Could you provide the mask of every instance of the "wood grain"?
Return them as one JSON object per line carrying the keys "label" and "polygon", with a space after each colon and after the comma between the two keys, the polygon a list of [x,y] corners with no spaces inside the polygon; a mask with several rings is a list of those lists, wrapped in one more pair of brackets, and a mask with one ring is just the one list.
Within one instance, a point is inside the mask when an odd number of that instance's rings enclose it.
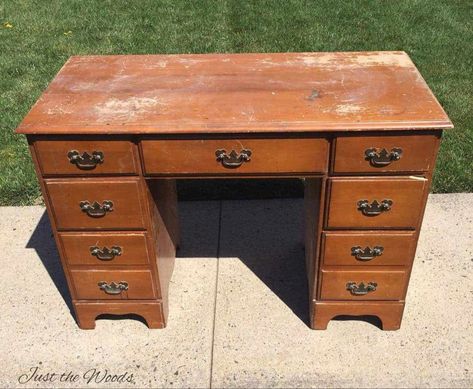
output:
{"label": "wood grain", "polygon": [[[103,313],[143,315],[151,328],[162,328],[166,325],[168,310],[168,288],[179,238],[175,178],[226,177],[306,177],[306,258],[311,306],[312,328],[326,328],[328,321],[338,314],[379,316],[385,329],[399,329],[409,276],[442,129],[453,126],[405,52],[336,53],[224,54],[195,55],[99,56],[71,57],[17,129],[18,133],[26,133],[77,315],[80,328],[94,328],[96,316]],[[67,153],[73,149],[82,152],[103,151],[105,160],[90,170],[79,169],[67,159]],[[372,167],[364,154],[367,148],[390,150],[395,147],[403,149],[401,158],[384,167]],[[229,153],[248,149],[252,152],[250,160],[230,169],[217,160],[215,152],[222,149]],[[392,209],[377,216],[365,216],[358,208],[358,200],[379,201],[393,200]],[[105,264],[89,254],[91,245],[123,247],[122,255]],[[89,217],[79,206],[81,201],[98,202],[113,201],[113,210],[102,217]],[[353,246],[370,247],[383,246],[383,254],[369,262],[358,263],[350,253]],[[377,282],[377,290],[362,296],[353,296],[346,289],[347,282]],[[129,289],[118,295],[108,295],[97,286],[98,281],[129,282]]]}
{"label": "wood grain", "polygon": [[[333,168],[334,173],[369,173],[376,174],[390,172],[419,172],[428,171],[434,159],[433,157],[436,150],[437,140],[438,135],[431,135],[387,136],[371,136],[367,135],[361,136],[351,136],[339,137],[336,139],[335,156]],[[389,152],[394,148],[400,148],[402,152],[401,158],[384,167],[373,166],[367,159],[365,155],[365,150],[375,148],[378,152],[384,148]]]}
{"label": "wood grain", "polygon": [[[63,248],[66,261],[71,266],[93,266],[97,267],[108,266],[118,266],[145,265],[149,264],[149,254],[147,249],[146,236],[144,233],[106,233],[102,232],[98,233],[80,233],[62,232],[58,234]],[[96,246],[102,249],[105,247],[109,248],[116,246],[121,247],[121,254],[110,260],[105,261],[99,259],[91,254],[90,248]]]}
{"label": "wood grain", "polygon": [[[320,300],[403,300],[407,279],[407,273],[403,270],[396,270],[390,269],[389,271],[381,270],[330,270],[322,269],[322,278]],[[356,296],[351,294],[346,288],[347,282],[355,282],[358,286],[362,281],[365,286],[370,282],[376,282],[377,286],[376,290],[362,296]]]}
{"label": "wood grain", "polygon": [[166,324],[162,309],[162,304],[158,301],[149,301],[131,302],[125,301],[115,302],[117,301],[86,302],[82,301],[78,302],[76,300],[73,304],[78,324],[81,329],[95,329],[95,319],[99,316],[103,314],[119,315],[136,314],[144,318],[150,329],[164,328]]}
{"label": "wood grain", "polygon": [[[69,140],[63,138],[62,140],[41,140],[35,142],[35,146],[42,173],[46,176],[51,175],[88,175],[121,174],[137,174],[137,167],[135,161],[135,145],[128,141],[114,141],[110,140],[106,141],[94,140]],[[94,151],[100,151],[104,154],[103,162],[96,165],[94,169],[88,170],[81,169],[76,165],[71,163],[68,157],[68,152],[74,150],[78,151],[81,155],[86,152],[91,155]]]}
{"label": "wood grain", "polygon": [[[147,299],[152,299],[157,297],[157,292],[156,288],[153,284],[150,270],[85,270],[72,269],[71,274],[75,291],[75,298],[81,300],[99,299],[108,300]],[[108,283],[114,282],[117,283],[123,281],[128,283],[128,289],[117,295],[108,294],[99,288],[98,283],[104,281]]]}
{"label": "wood grain", "polygon": [[324,176],[323,178],[308,178],[304,180],[304,223],[305,255],[305,260],[308,283],[310,300],[316,296],[317,285],[316,281],[318,276],[320,257],[320,243],[322,235],[321,232],[323,225],[323,215],[325,204],[325,198],[326,180]]}
{"label": "wood grain", "polygon": [[[107,179],[68,179],[46,180],[46,187],[52,202],[52,206],[58,229],[144,229],[144,206],[143,201],[144,192],[139,180],[133,178]],[[113,201],[113,210],[102,217],[91,217],[85,212],[81,210],[80,205],[82,201],[97,202],[101,205],[106,200]]]}
{"label": "wood grain", "polygon": [[167,320],[169,309],[168,291],[175,262],[176,251],[176,247],[179,243],[180,238],[178,214],[177,213],[177,196],[175,180],[161,179],[148,182],[147,189],[147,195],[150,205],[152,228],[151,226],[153,244],[156,254],[157,273],[159,277],[160,290],[162,301],[162,307],[165,320]]}
{"label": "wood grain", "polygon": [[[328,157],[328,143],[326,139],[315,138],[277,139],[216,139],[194,140],[179,139],[175,140],[145,140],[141,142],[146,175],[171,175],[175,176],[203,174],[232,175],[267,173],[319,173],[327,171]],[[226,168],[216,157],[216,150],[225,150],[228,154],[233,150],[239,154],[243,150],[251,150],[250,160],[235,168]]]}
{"label": "wood grain", "polygon": [[[386,232],[375,231],[371,232],[323,232],[323,264],[327,266],[406,266],[411,264],[413,260],[416,244],[415,233],[406,231],[404,232]],[[359,247],[363,249],[367,247],[372,249],[376,246],[381,246],[383,250],[382,254],[369,261],[361,261],[356,259],[352,252],[352,247]]]}
{"label": "wood grain", "polygon": [[311,328],[318,330],[323,330],[327,329],[328,322],[335,317],[343,315],[355,316],[361,316],[365,315],[378,317],[382,323],[382,329],[386,331],[394,330],[398,330],[401,324],[404,307],[404,302],[377,302],[373,301],[357,302],[345,302],[339,301],[335,302],[323,301],[313,301],[311,311]]}
{"label": "wood grain", "polygon": [[[330,180],[330,196],[328,213],[326,225],[327,228],[350,228],[354,229],[385,228],[403,228],[412,229],[416,227],[424,204],[423,199],[425,189],[428,183],[427,179],[421,178],[400,177],[394,178],[334,178]],[[368,200],[370,204],[375,200],[379,203],[386,199],[392,200],[393,204],[390,210],[382,213],[377,216],[365,216],[358,208],[358,200]]]}
{"label": "wood grain", "polygon": [[388,52],[291,53],[176,55],[79,56],[70,58],[17,129],[19,133],[44,134],[205,133],[332,131],[398,129],[451,128],[452,124],[406,53],[396,51]]}

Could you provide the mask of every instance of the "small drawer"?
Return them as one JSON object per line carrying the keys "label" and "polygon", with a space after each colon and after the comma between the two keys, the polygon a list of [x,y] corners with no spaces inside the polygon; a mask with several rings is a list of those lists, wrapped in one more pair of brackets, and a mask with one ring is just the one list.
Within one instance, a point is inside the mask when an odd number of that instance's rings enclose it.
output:
{"label": "small drawer", "polygon": [[145,265],[149,264],[146,237],[145,233],[69,233],[63,232],[58,234],[64,253],[64,257],[69,265],[106,266],[116,266]]}
{"label": "small drawer", "polygon": [[401,270],[397,271],[360,271],[322,270],[322,276],[320,296],[322,300],[402,300],[405,294],[407,278],[407,273]]}
{"label": "small drawer", "polygon": [[50,198],[52,209],[58,229],[145,229],[144,214],[144,191],[138,179],[133,178],[123,179],[90,179],[53,179],[45,180],[46,188]]}
{"label": "small drawer", "polygon": [[118,271],[96,270],[70,270],[75,290],[75,299],[101,299],[153,299],[157,297],[156,289],[153,285],[151,272],[147,270],[122,270]]}
{"label": "small drawer", "polygon": [[325,232],[323,235],[323,265],[329,266],[406,266],[412,263],[416,245],[415,236],[414,232],[366,232],[360,233],[338,232]]}
{"label": "small drawer", "polygon": [[416,227],[419,221],[423,207],[423,201],[424,193],[427,187],[428,180],[422,177],[407,177],[405,178],[336,178],[330,180],[330,192],[328,216],[326,223],[327,228],[349,229],[390,228],[401,228],[412,229]]}
{"label": "small drawer", "polygon": [[408,135],[404,136],[357,136],[337,137],[335,145],[335,157],[333,168],[333,173],[375,173],[402,172],[421,172],[430,170],[432,163],[433,163],[438,142],[438,137],[434,135]]}
{"label": "small drawer", "polygon": [[201,174],[216,175],[223,174],[228,175],[274,173],[321,173],[327,171],[328,157],[328,143],[326,139],[318,138],[293,138],[289,139],[214,139],[192,140],[145,140],[141,142],[146,175],[184,175]]}
{"label": "small drawer", "polygon": [[34,142],[34,146],[41,170],[44,175],[89,175],[112,174],[137,174],[138,170],[136,165],[135,146],[132,142],[126,141],[101,141],[89,140],[85,141],[77,140],[43,140]]}

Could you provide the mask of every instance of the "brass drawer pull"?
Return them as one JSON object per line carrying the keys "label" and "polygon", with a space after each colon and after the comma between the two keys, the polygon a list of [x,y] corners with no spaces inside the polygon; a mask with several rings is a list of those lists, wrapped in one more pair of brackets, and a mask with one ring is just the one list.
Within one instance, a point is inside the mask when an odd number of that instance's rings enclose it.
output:
{"label": "brass drawer pull", "polygon": [[225,150],[220,149],[215,152],[217,161],[221,162],[224,167],[229,168],[236,168],[240,166],[245,162],[250,161],[252,153],[250,149],[243,149],[239,154],[233,149],[228,155]]}
{"label": "brass drawer pull", "polygon": [[89,215],[89,216],[99,218],[99,217],[103,217],[108,212],[113,211],[113,202],[109,200],[104,200],[101,206],[96,200],[91,205],[89,201],[81,201],[79,205],[80,205],[81,210]]}
{"label": "brass drawer pull", "polygon": [[370,204],[368,200],[361,200],[357,202],[358,209],[366,216],[375,216],[379,215],[383,212],[390,210],[393,203],[393,201],[388,199],[383,199],[380,204],[376,199]]}
{"label": "brass drawer pull", "polygon": [[384,167],[390,165],[394,161],[400,160],[402,153],[402,148],[392,148],[389,153],[385,148],[378,152],[376,148],[370,148],[365,150],[365,154],[366,158],[372,166],[377,167]]}
{"label": "brass drawer pull", "polygon": [[355,257],[357,260],[362,261],[369,261],[373,259],[377,256],[381,256],[384,250],[385,249],[381,246],[374,246],[372,250],[370,247],[365,247],[365,249],[362,249],[361,246],[355,246],[351,248],[351,255]]}
{"label": "brass drawer pull", "polygon": [[113,282],[110,283],[110,284],[105,281],[99,281],[98,284],[99,288],[105,292],[106,293],[112,295],[116,295],[120,294],[124,291],[128,290],[128,283],[124,281],[121,281],[117,283]]}
{"label": "brass drawer pull", "polygon": [[358,285],[354,282],[348,282],[346,285],[346,290],[351,291],[349,292],[353,295],[360,296],[368,294],[369,292],[376,291],[377,285],[377,283],[373,282],[368,282],[367,286],[362,282]]}
{"label": "brass drawer pull", "polygon": [[121,247],[117,246],[113,246],[109,249],[108,247],[104,247],[101,249],[97,246],[92,246],[91,248],[90,246],[90,251],[91,255],[96,257],[100,260],[104,261],[108,261],[112,260],[116,257],[114,256],[119,256],[123,253]]}
{"label": "brass drawer pull", "polygon": [[77,150],[72,150],[68,152],[68,156],[70,163],[75,164],[79,169],[86,170],[91,170],[95,168],[99,164],[103,163],[104,159],[104,154],[100,151],[93,151],[92,154],[85,152],[81,155]]}

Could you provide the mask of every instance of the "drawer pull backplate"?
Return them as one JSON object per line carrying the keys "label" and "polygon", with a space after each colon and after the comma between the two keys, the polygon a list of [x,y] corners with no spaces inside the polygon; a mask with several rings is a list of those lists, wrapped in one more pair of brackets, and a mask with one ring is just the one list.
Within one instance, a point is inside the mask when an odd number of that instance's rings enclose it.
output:
{"label": "drawer pull backplate", "polygon": [[353,295],[359,296],[368,294],[369,292],[376,291],[377,285],[377,283],[373,282],[368,282],[367,286],[362,282],[358,285],[354,282],[348,282],[346,285],[346,290],[351,291],[349,292]]}
{"label": "drawer pull backplate", "polygon": [[81,201],[79,205],[80,205],[81,210],[91,217],[96,217],[96,218],[105,216],[106,213],[112,211],[113,209],[113,202],[109,200],[104,200],[101,205],[96,201],[94,201],[91,205],[89,201]]}
{"label": "drawer pull backplate", "polygon": [[122,251],[121,247],[117,246],[112,246],[111,248],[105,247],[104,246],[101,250],[98,246],[92,246],[91,248],[90,246],[90,251],[91,255],[96,257],[100,260],[104,261],[108,261],[112,260],[116,257],[114,256],[120,256],[122,252]]}
{"label": "drawer pull backplate", "polygon": [[79,169],[86,170],[91,170],[95,168],[99,164],[103,163],[104,159],[104,154],[100,151],[93,151],[92,154],[85,152],[81,155],[77,150],[72,150],[68,152],[68,156],[70,163],[75,164]]}
{"label": "drawer pull backplate", "polygon": [[243,149],[239,154],[233,149],[228,155],[225,150],[221,149],[215,151],[217,161],[221,162],[222,165],[227,168],[236,168],[240,166],[245,162],[250,161],[252,153],[250,149]]}
{"label": "drawer pull backplate", "polygon": [[376,148],[370,148],[365,150],[365,154],[366,160],[368,160],[372,166],[377,167],[384,167],[390,165],[391,163],[400,159],[402,154],[402,149],[398,148],[392,148],[390,152],[389,152],[384,148],[378,152]]}
{"label": "drawer pull backplate", "polygon": [[124,291],[128,290],[128,283],[124,281],[107,283],[106,281],[99,281],[98,284],[99,288],[105,292],[106,293],[112,295],[116,295],[120,294]]}
{"label": "drawer pull backplate", "polygon": [[375,246],[371,249],[370,247],[365,247],[365,249],[362,249],[361,246],[355,246],[351,248],[351,255],[355,257],[357,260],[362,261],[369,261],[373,259],[378,256],[381,256],[384,250],[385,249],[381,246]]}
{"label": "drawer pull backplate", "polygon": [[368,200],[361,200],[357,202],[358,209],[366,216],[375,216],[379,215],[383,212],[390,210],[393,203],[393,201],[388,199],[383,199],[380,204],[376,199],[370,204]]}

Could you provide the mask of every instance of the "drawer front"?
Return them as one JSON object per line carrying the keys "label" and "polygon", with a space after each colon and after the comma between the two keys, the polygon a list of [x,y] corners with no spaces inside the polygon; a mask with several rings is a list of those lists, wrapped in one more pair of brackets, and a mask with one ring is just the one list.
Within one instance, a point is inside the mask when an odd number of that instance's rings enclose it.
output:
{"label": "drawer front", "polygon": [[67,263],[71,265],[104,266],[114,266],[145,265],[149,264],[146,237],[144,233],[59,233],[59,236]]}
{"label": "drawer front", "polygon": [[56,223],[58,229],[144,229],[145,225],[144,221],[143,192],[138,179],[128,178],[130,179],[106,179],[45,180],[47,190],[49,194]]}
{"label": "drawer front", "polygon": [[156,298],[156,289],[153,285],[151,272],[147,270],[122,270],[118,271],[96,270],[71,270],[71,274],[76,294],[76,299],[151,299]]}
{"label": "drawer front", "polygon": [[323,235],[323,264],[329,266],[407,266],[412,262],[416,245],[415,236],[414,232],[387,233],[383,232],[374,233],[370,232],[358,233],[351,233],[325,232]]}
{"label": "drawer front", "polygon": [[138,170],[136,165],[135,150],[135,145],[127,141],[81,141],[77,140],[66,141],[58,140],[50,141],[46,140],[44,141],[35,141],[34,146],[43,175],[89,175],[112,174],[137,174]]}
{"label": "drawer front", "polygon": [[303,139],[244,139],[168,140],[146,140],[141,143],[146,174],[168,175],[219,174],[231,175],[261,173],[314,173],[327,171],[328,157],[328,143],[326,139],[310,138]]}
{"label": "drawer front", "polygon": [[359,271],[322,270],[321,295],[321,300],[402,300],[404,297],[407,279],[407,273],[403,271]]}
{"label": "drawer front", "polygon": [[434,135],[408,135],[406,136],[358,136],[340,137],[336,138],[335,157],[333,168],[334,173],[355,173],[359,172],[366,173],[403,172],[417,172],[428,171],[433,163],[438,141],[438,137]]}
{"label": "drawer front", "polygon": [[413,177],[391,179],[370,178],[336,179],[330,180],[330,194],[328,215],[326,224],[328,228],[415,228],[419,220],[423,206],[423,196],[428,180],[424,178]]}

